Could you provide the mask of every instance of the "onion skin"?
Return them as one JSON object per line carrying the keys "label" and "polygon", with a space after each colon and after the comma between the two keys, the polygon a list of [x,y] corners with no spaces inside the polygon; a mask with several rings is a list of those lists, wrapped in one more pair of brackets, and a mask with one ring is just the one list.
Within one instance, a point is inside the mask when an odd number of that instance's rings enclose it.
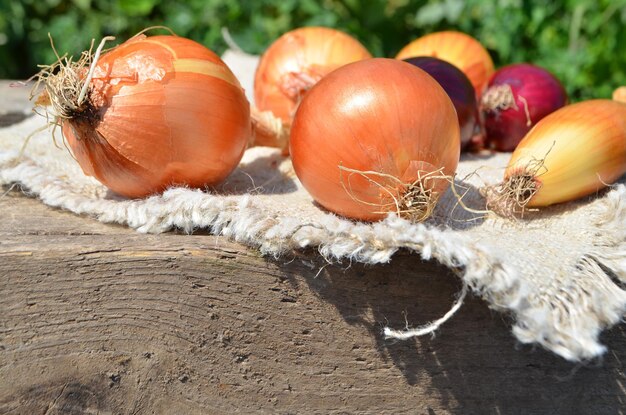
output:
{"label": "onion skin", "polygon": [[447,62],[437,58],[431,57],[416,57],[403,60],[418,67],[426,72],[436,80],[444,89],[452,101],[456,110],[461,133],[460,132],[462,149],[466,149],[479,126],[478,108],[474,88],[465,74],[455,66]]}
{"label": "onion skin", "polygon": [[415,40],[407,45],[396,55],[396,59],[405,59],[420,56],[432,56],[446,61],[456,66],[465,73],[474,87],[477,97],[481,94],[489,79],[495,70],[493,62],[489,53],[478,40],[462,32],[450,31],[443,31],[429,34]]}
{"label": "onion skin", "polygon": [[339,67],[352,62],[372,57],[363,45],[350,35],[334,29],[323,27],[304,27],[287,32],[277,39],[266,51],[261,58],[255,74],[254,85],[254,94],[255,104],[260,111],[270,111],[285,123],[290,123],[301,98],[312,85],[328,73]]}
{"label": "onion skin", "polygon": [[[417,181],[418,176],[430,173],[440,177],[424,183],[433,193],[431,202],[435,202],[441,193],[447,189],[449,181],[441,175],[450,176],[455,172],[460,156],[459,126],[453,104],[441,86],[431,77],[417,67],[392,59],[377,58],[352,63],[338,69],[325,77],[308,92],[297,111],[291,131],[290,148],[294,169],[302,184],[317,202],[328,210],[350,218],[370,221],[382,219],[390,212],[396,211],[390,193],[399,200],[406,191],[406,186]],[[382,184],[378,186],[360,174],[351,174],[341,168],[347,168],[360,172],[373,171],[377,174],[366,176]]]}
{"label": "onion skin", "polygon": [[548,71],[538,66],[523,63],[505,66],[497,71],[492,77],[482,98],[481,109],[486,133],[487,145],[499,151],[513,151],[518,144],[530,129],[545,116],[567,104],[567,93],[557,78]]}
{"label": "onion skin", "polygon": [[94,177],[116,193],[133,198],[141,197],[160,192],[170,186],[181,185],[200,188],[217,184],[225,179],[239,163],[250,135],[250,121],[249,106],[239,82],[218,56],[200,44],[184,38],[172,36],[137,36],[105,53],[98,61],[94,77],[90,84],[88,114],[63,120],[62,131],[73,154],[85,173]]}
{"label": "onion skin", "polygon": [[[573,200],[592,194],[619,179],[626,171],[626,104],[608,100],[590,100],[561,108],[541,120],[524,138],[513,153],[505,173],[505,180],[516,175],[530,174],[537,184],[538,189],[526,206],[531,207],[541,207]],[[528,171],[527,166],[538,160],[543,160],[543,167],[537,172]]]}
{"label": "onion skin", "polygon": [[626,103],[626,86],[621,86],[614,91],[612,96],[614,101],[618,101],[624,103]]}

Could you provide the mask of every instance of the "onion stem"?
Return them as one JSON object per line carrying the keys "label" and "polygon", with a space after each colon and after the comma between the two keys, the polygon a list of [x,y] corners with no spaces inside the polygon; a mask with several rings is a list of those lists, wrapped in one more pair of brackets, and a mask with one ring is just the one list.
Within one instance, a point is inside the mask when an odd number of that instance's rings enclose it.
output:
{"label": "onion stem", "polygon": [[233,38],[228,28],[226,27],[222,27],[221,30],[221,34],[224,41],[228,47],[229,48],[234,51],[241,53],[246,53],[236,42]]}
{"label": "onion stem", "polygon": [[77,104],[79,106],[84,102],[88,88],[94,73],[98,61],[103,48],[104,48],[105,42],[115,40],[115,36],[105,36],[101,41],[97,49],[89,70],[87,77],[84,83],[79,95]]}
{"label": "onion stem", "polygon": [[149,31],[153,30],[157,30],[160,29],[168,31],[172,36],[178,36],[172,29],[167,26],[161,25],[154,25],[156,26],[151,26],[144,29],[139,32],[132,37],[131,39],[133,39],[144,34]]}

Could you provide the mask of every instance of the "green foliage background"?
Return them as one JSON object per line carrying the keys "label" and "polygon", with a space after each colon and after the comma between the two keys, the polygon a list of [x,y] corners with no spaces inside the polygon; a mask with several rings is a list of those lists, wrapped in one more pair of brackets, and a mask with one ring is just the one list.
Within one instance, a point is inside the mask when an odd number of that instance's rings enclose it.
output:
{"label": "green foliage background", "polygon": [[321,25],[335,27],[352,34],[364,43],[374,55],[391,57],[405,44],[423,34],[442,29],[457,29],[475,36],[489,49],[497,66],[515,62],[532,62],[550,69],[562,80],[573,101],[594,97],[608,97],[617,85],[626,85],[626,0],[492,0],[199,0],[175,1],[140,0],[1,0],[0,5],[0,78],[27,78],[35,72],[37,63],[51,63],[54,59],[47,35],[50,31],[59,52],[77,55],[89,46],[90,41],[112,33],[121,41],[150,25],[167,25],[180,35],[197,40],[220,54],[226,47],[220,30],[226,26],[236,42],[247,52],[260,53],[281,34],[293,28],[308,25]]}

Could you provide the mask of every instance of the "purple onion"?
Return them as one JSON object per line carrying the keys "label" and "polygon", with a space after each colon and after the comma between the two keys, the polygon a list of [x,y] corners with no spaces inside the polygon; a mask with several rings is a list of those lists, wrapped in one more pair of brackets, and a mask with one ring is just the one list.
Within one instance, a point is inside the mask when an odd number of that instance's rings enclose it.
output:
{"label": "purple onion", "polygon": [[479,125],[478,110],[478,106],[476,100],[475,90],[468,78],[460,69],[450,63],[434,57],[414,57],[403,60],[418,67],[426,72],[438,82],[443,88],[450,98],[456,110],[459,122],[461,135],[461,145],[462,149],[467,149],[472,138],[476,133]]}
{"label": "purple onion", "polygon": [[481,100],[481,109],[486,133],[487,145],[500,151],[513,151],[525,135],[536,123],[549,114],[562,107],[567,103],[567,93],[557,78],[548,71],[540,67],[530,64],[522,63],[506,66],[500,69],[493,75]]}

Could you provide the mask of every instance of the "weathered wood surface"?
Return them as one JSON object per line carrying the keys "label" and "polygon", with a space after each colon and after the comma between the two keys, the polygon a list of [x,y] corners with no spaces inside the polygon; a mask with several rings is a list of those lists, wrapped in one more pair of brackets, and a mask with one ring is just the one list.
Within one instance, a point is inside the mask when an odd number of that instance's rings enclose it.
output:
{"label": "weathered wood surface", "polygon": [[[380,333],[384,324],[402,328],[405,316],[413,326],[437,318],[447,311],[460,285],[446,269],[432,262],[425,263],[407,253],[400,253],[389,265],[370,267],[359,265],[327,266],[312,252],[296,254],[276,261],[260,257],[255,251],[214,236],[203,234],[142,235],[120,226],[112,226],[50,208],[14,189],[0,198],[0,414],[217,414],[221,413],[522,414],[626,414],[626,381],[622,363],[626,358],[626,335],[622,324],[602,336],[611,350],[602,361],[575,366],[545,351],[517,344],[510,332],[510,317],[490,311],[480,299],[469,298],[459,313],[433,337],[404,342],[385,341]],[[6,97],[6,87],[0,89],[0,97]]]}

